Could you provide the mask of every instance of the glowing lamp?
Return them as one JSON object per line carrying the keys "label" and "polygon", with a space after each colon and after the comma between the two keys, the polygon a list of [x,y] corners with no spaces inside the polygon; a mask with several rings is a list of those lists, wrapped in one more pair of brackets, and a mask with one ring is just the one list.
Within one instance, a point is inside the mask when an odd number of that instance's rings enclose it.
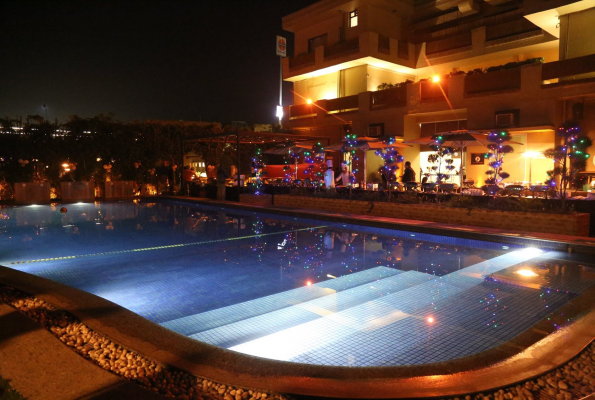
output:
{"label": "glowing lamp", "polygon": [[68,163],[64,163],[63,162],[62,167],[67,168],[69,167],[69,164]]}
{"label": "glowing lamp", "polygon": [[311,286],[312,284],[312,282],[311,281],[307,281],[306,284],[307,286]]}
{"label": "glowing lamp", "polygon": [[440,77],[438,75],[434,75],[436,76],[433,76],[432,81],[435,82],[435,83],[440,81]]}
{"label": "glowing lamp", "polygon": [[307,104],[312,104],[312,100],[311,99],[307,99]]}
{"label": "glowing lamp", "polygon": [[514,271],[518,274],[525,277],[530,277],[537,276],[537,274],[531,270],[527,269],[520,269],[522,270]]}
{"label": "glowing lamp", "polygon": [[434,318],[432,317],[428,317],[427,320],[428,323],[432,323],[434,322]]}

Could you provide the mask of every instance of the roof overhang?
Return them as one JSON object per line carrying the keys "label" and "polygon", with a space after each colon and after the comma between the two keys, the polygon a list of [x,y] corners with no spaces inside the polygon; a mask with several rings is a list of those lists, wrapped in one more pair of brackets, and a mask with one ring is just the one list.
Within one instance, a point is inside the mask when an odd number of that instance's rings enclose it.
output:
{"label": "roof overhang", "polygon": [[570,4],[554,8],[531,14],[525,16],[528,20],[539,27],[557,38],[560,38],[560,31],[559,16],[582,11],[591,8],[595,8],[595,0],[582,0]]}

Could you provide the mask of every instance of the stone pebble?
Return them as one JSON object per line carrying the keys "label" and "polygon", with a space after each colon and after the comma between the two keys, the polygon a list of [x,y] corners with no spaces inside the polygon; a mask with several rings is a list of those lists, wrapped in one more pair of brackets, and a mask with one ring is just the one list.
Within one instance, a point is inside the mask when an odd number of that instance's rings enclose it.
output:
{"label": "stone pebble", "polygon": [[[267,399],[280,400],[289,400],[289,396],[234,387],[191,375],[186,372],[166,367],[123,347],[91,329],[64,311],[55,308],[49,304],[10,287],[0,286],[0,300],[14,307],[36,321],[70,347],[103,368],[154,391],[173,398],[193,400],[210,399],[235,400]],[[464,400],[568,400],[579,399],[595,393],[595,343],[591,343],[583,352],[566,364],[544,375],[532,380],[486,394],[469,394],[464,396]],[[460,396],[452,400],[461,400]]]}
{"label": "stone pebble", "polygon": [[262,391],[254,392],[250,390],[223,384],[200,377],[193,376],[187,372],[164,366],[137,353],[123,347],[88,327],[66,312],[55,308],[49,304],[20,291],[6,286],[0,286],[0,301],[10,305],[31,318],[58,337],[61,341],[86,358],[103,368],[111,372],[151,390],[169,397],[184,400],[201,400],[206,399],[221,400],[237,400],[262,399],[287,400],[288,396]]}

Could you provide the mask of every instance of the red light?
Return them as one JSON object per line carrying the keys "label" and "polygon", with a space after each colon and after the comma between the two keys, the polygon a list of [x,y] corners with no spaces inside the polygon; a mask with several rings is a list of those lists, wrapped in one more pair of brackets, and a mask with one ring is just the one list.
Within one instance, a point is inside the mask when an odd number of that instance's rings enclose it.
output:
{"label": "red light", "polygon": [[428,323],[432,323],[434,322],[434,318],[432,317],[428,317],[427,320]]}
{"label": "red light", "polygon": [[307,286],[311,286],[312,284],[312,282],[311,281],[307,281],[306,284]]}

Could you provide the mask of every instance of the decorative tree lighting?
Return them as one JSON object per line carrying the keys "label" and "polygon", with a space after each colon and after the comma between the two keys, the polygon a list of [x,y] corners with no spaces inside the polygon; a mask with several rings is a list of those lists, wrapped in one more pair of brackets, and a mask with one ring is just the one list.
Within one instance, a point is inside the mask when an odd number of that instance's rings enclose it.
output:
{"label": "decorative tree lighting", "polygon": [[322,166],[325,160],[325,153],[321,143],[318,143],[313,146],[311,151],[305,151],[304,154],[305,159],[305,163],[309,164],[305,172],[310,176],[312,180],[318,181],[322,179],[323,175],[322,170]]}
{"label": "decorative tree lighting", "polygon": [[488,139],[491,143],[487,146],[490,151],[484,156],[489,160],[488,164],[491,168],[485,173],[490,177],[484,182],[489,185],[497,185],[511,175],[506,172],[502,172],[502,168],[503,160],[506,154],[512,153],[515,150],[509,145],[503,143],[510,140],[511,140],[511,134],[506,131],[493,131],[488,134]]}
{"label": "decorative tree lighting", "polygon": [[404,159],[395,148],[388,147],[395,142],[395,138],[391,136],[388,140],[387,148],[375,150],[375,154],[383,159],[384,165],[379,168],[378,172],[386,179],[389,201],[391,197],[391,182],[396,180],[396,171],[399,169],[398,164],[403,162]]}
{"label": "decorative tree lighting", "polygon": [[576,185],[580,184],[580,180],[577,173],[585,169],[587,161],[591,156],[585,151],[592,145],[592,140],[586,135],[581,134],[580,126],[574,121],[568,121],[558,128],[557,133],[563,140],[563,144],[552,149],[545,150],[544,155],[548,158],[553,159],[556,164],[553,170],[547,171],[548,179],[546,183],[561,199],[566,199],[568,186],[572,183]]}
{"label": "decorative tree lighting", "polygon": [[450,175],[442,173],[442,163],[446,164],[445,169],[450,172],[450,171],[454,170],[453,162],[452,158],[446,158],[446,156],[450,155],[455,151],[450,147],[444,147],[443,145],[445,140],[443,135],[440,134],[432,136],[432,143],[429,144],[429,147],[436,153],[428,155],[428,162],[434,164],[439,164],[436,166],[432,167],[432,170],[436,171],[436,183],[438,184],[442,183],[443,180]]}
{"label": "decorative tree lighting", "polygon": [[355,175],[358,171],[358,169],[353,170],[353,162],[359,160],[356,156],[357,142],[357,135],[351,132],[348,128],[343,145],[341,151],[349,155],[349,160],[346,161],[349,169],[350,175],[350,191],[355,181]]}
{"label": "decorative tree lighting", "polygon": [[252,166],[255,178],[256,179],[255,184],[255,194],[260,196],[262,187],[262,181],[261,176],[263,167],[265,166],[262,157],[262,150],[259,148],[257,148],[255,153],[252,158]]}

